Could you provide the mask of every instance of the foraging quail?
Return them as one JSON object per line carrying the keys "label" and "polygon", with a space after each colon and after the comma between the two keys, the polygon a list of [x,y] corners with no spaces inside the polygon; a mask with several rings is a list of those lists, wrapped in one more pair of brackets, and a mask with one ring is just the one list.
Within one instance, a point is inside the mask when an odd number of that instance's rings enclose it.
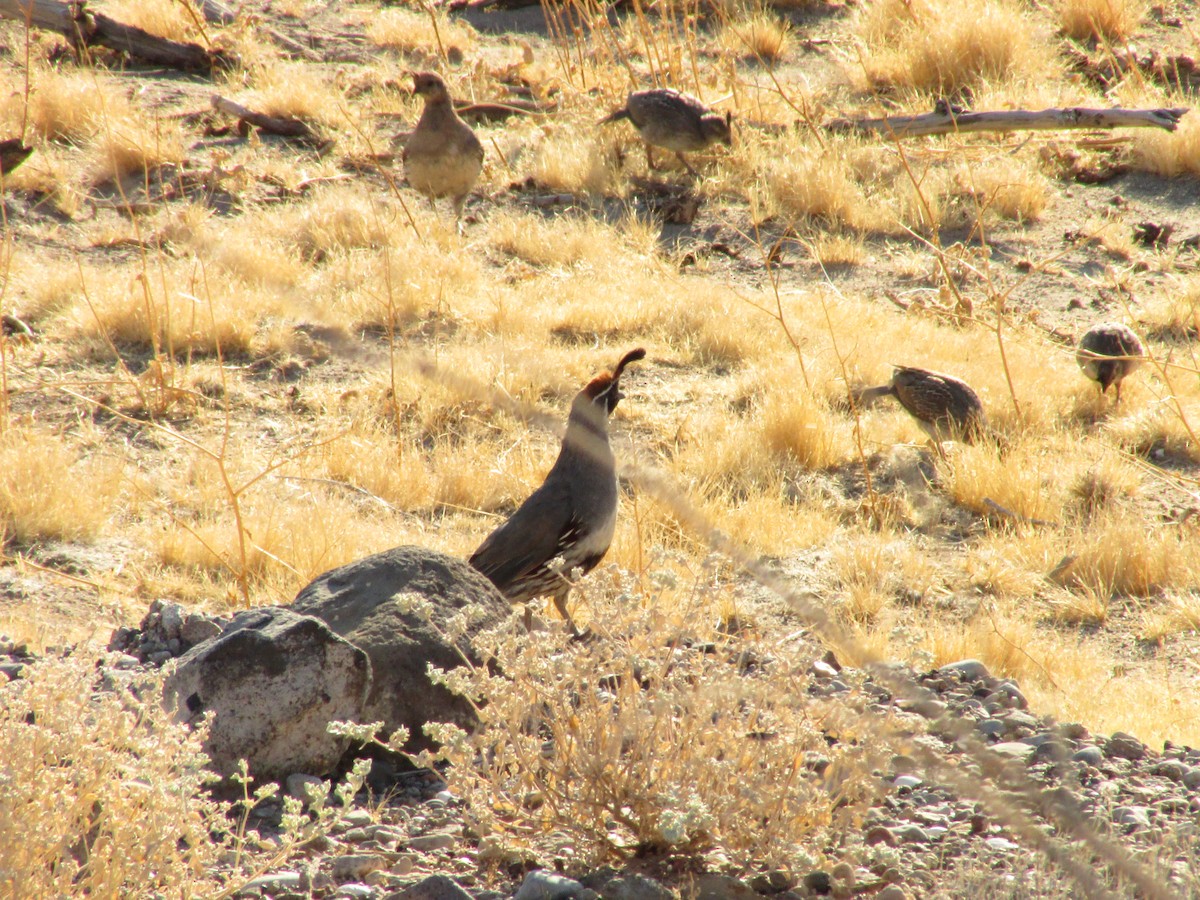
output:
{"label": "foraging quail", "polygon": [[654,168],[651,147],[658,146],[673,151],[689,173],[695,176],[696,172],[684,156],[685,152],[698,151],[717,141],[732,145],[731,114],[727,113],[723,116],[705,107],[698,99],[671,89],[653,89],[631,93],[624,106],[603,119],[600,124],[610,123],[627,117],[646,143],[647,162],[650,168]]}
{"label": "foraging quail", "polygon": [[30,342],[34,337],[34,332],[28,325],[16,316],[8,313],[0,315],[0,329],[5,337],[9,337],[21,342]]}
{"label": "foraging quail", "polygon": [[456,113],[444,80],[433,72],[420,72],[413,75],[415,92],[424,98],[423,112],[404,149],[403,156],[407,178],[412,187],[429,198],[432,205],[440,197],[452,197],[456,221],[461,217],[463,205],[480,174],[484,153],[480,142],[472,130]]}
{"label": "foraging quail", "polygon": [[986,418],[980,398],[968,384],[952,376],[916,367],[895,366],[891,384],[867,389],[860,393],[859,399],[866,400],[889,395],[894,396],[934,443],[935,447],[941,452],[940,443],[946,440],[961,440],[972,443],[986,433]]}
{"label": "foraging quail", "polygon": [[1099,384],[1101,396],[1105,394],[1110,385],[1115,385],[1116,403],[1120,403],[1121,381],[1144,362],[1145,348],[1139,337],[1128,327],[1122,324],[1109,322],[1097,324],[1088,329],[1079,342],[1075,359],[1086,376]]}
{"label": "foraging quail", "polygon": [[502,593],[515,603],[526,603],[525,622],[527,629],[533,625],[530,601],[549,594],[574,635],[579,635],[565,604],[572,584],[568,579],[572,571],[590,572],[606,554],[615,530],[618,493],[614,459],[608,440],[608,419],[622,397],[618,383],[627,364],[645,358],[645,349],[637,348],[625,354],[614,369],[591,380],[573,400],[559,456],[543,482],[502,525],[492,532],[469,558],[469,563],[493,582]]}

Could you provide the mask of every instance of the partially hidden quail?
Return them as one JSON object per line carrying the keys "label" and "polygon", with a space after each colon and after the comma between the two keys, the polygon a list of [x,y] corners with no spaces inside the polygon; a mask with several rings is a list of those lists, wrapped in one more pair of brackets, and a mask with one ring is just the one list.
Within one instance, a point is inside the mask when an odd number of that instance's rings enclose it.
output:
{"label": "partially hidden quail", "polygon": [[615,460],[608,440],[608,419],[621,400],[620,379],[627,365],[645,357],[645,349],[637,348],[625,354],[611,373],[603,373],[589,382],[573,399],[560,454],[543,482],[502,525],[492,532],[469,558],[470,564],[493,582],[513,603],[526,603],[525,622],[527,629],[532,626],[531,600],[549,595],[574,635],[579,634],[565,604],[572,584],[569,579],[575,570],[585,574],[598,564],[609,548],[614,533],[618,500]]}
{"label": "partially hidden quail", "polygon": [[600,125],[628,118],[645,142],[648,165],[654,169],[651,147],[658,146],[674,152],[679,160],[692,175],[697,174],[683,153],[701,150],[715,142],[732,145],[732,116],[728,113],[722,115],[709,109],[694,97],[671,89],[653,89],[634,92],[629,95],[625,105],[602,120]]}
{"label": "partially hidden quail", "polygon": [[1110,386],[1115,386],[1116,402],[1120,402],[1121,382],[1144,362],[1145,348],[1139,337],[1128,327],[1122,324],[1109,322],[1097,324],[1088,329],[1082,337],[1077,348],[1076,361],[1087,377],[1098,383],[1102,396]]}
{"label": "partially hidden quail", "polygon": [[895,397],[934,443],[939,452],[941,441],[958,440],[972,443],[987,433],[986,416],[979,396],[966,382],[949,375],[915,367],[895,366],[890,384],[866,389],[858,396],[863,401],[890,395]]}
{"label": "partially hidden quail", "polygon": [[466,198],[478,180],[484,155],[483,147],[471,128],[457,115],[444,81],[438,74],[430,72],[414,73],[414,92],[424,98],[423,112],[404,149],[403,158],[407,179],[411,186],[434,202],[439,198],[451,197],[457,221],[460,217]]}

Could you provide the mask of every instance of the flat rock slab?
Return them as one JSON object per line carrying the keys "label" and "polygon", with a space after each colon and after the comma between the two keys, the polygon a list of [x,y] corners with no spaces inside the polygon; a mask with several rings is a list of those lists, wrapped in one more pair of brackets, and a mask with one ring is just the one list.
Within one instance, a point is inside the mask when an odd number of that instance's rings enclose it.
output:
{"label": "flat rock slab", "polygon": [[[461,666],[464,657],[478,664],[470,639],[478,631],[498,625],[511,616],[512,606],[492,584],[464,561],[439,552],[415,546],[400,546],[324,573],[299,592],[290,608],[297,613],[316,617],[370,656],[374,677],[362,721],[383,721],[389,731],[404,725],[412,736],[409,749],[418,750],[432,746],[421,730],[427,722],[452,722],[468,729],[476,724],[476,716],[468,703],[441,686],[430,683],[427,673],[429,663],[446,670]],[[452,642],[448,637],[451,618],[465,614],[469,623],[463,635]],[[396,600],[403,595],[416,595],[421,609]]]}

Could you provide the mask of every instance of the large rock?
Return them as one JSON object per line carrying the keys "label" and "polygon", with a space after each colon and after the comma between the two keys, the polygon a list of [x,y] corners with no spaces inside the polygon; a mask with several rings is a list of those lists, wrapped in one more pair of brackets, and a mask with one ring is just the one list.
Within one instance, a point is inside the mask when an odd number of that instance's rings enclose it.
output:
{"label": "large rock", "polygon": [[[300,592],[290,607],[296,612],[317,617],[370,656],[374,676],[363,721],[383,721],[389,731],[404,725],[411,733],[410,750],[431,746],[422,729],[426,722],[452,722],[469,729],[477,722],[469,703],[443,687],[433,685],[426,674],[428,663],[446,670],[462,665],[462,655],[478,664],[470,643],[470,636],[511,616],[511,605],[487,579],[462,560],[417,546],[401,546],[363,559],[321,575]],[[464,634],[453,643],[445,637],[449,619],[466,610],[471,623]],[[398,594],[413,593],[428,602],[426,612],[395,602]]]}
{"label": "large rock", "polygon": [[297,772],[322,775],[333,769],[347,748],[349,740],[329,735],[327,725],[334,720],[369,721],[363,712],[371,680],[370,660],[362,650],[332,632],[322,621],[282,608],[262,607],[238,614],[221,634],[199,644],[179,658],[177,668],[166,678],[165,695],[183,717],[192,718],[209,711],[215,714],[205,748],[214,770],[226,777],[236,771],[238,759],[246,759],[251,773],[259,779],[280,779]]}

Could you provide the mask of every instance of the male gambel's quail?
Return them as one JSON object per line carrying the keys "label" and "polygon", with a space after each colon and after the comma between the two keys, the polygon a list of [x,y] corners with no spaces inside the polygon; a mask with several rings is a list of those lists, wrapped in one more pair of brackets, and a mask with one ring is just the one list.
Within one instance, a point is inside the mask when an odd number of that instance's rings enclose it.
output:
{"label": "male gambel's quail", "polygon": [[867,389],[858,394],[860,400],[869,400],[884,396],[894,396],[931,439],[940,453],[940,442],[947,440],[960,440],[972,443],[986,433],[986,418],[980,398],[968,384],[952,376],[916,367],[895,366],[891,384]]}
{"label": "male gambel's quail", "polygon": [[618,383],[627,364],[645,358],[645,349],[637,348],[625,354],[612,372],[596,376],[574,397],[559,456],[544,481],[503,524],[490,534],[469,559],[470,564],[492,581],[502,593],[515,603],[526,603],[525,622],[527,629],[532,626],[532,610],[528,604],[537,597],[550,596],[574,635],[579,635],[566,606],[574,569],[587,574],[605,556],[614,535],[618,498],[615,462],[608,440],[608,419],[622,397]]}
{"label": "male gambel's quail", "polygon": [[1102,396],[1111,385],[1115,386],[1116,400],[1119,405],[1121,392],[1121,382],[1144,362],[1145,348],[1139,337],[1128,327],[1122,324],[1110,322],[1093,325],[1082,337],[1077,348],[1076,361],[1087,377],[1097,382]]}
{"label": "male gambel's quail", "polygon": [[452,197],[457,222],[461,216],[463,205],[480,174],[484,153],[482,145],[470,127],[459,117],[452,104],[450,95],[442,78],[433,72],[418,72],[413,75],[415,92],[424,98],[423,112],[404,149],[403,158],[407,179],[412,187],[429,198],[432,205],[440,197]]}
{"label": "male gambel's quail", "polygon": [[603,124],[628,118],[646,143],[647,162],[650,168],[654,168],[650,146],[657,146],[673,151],[690,174],[697,174],[684,156],[685,152],[702,150],[710,144],[719,141],[728,145],[732,144],[731,113],[722,115],[709,109],[692,96],[671,89],[653,89],[634,92],[629,95],[624,107],[615,111],[599,123]]}

